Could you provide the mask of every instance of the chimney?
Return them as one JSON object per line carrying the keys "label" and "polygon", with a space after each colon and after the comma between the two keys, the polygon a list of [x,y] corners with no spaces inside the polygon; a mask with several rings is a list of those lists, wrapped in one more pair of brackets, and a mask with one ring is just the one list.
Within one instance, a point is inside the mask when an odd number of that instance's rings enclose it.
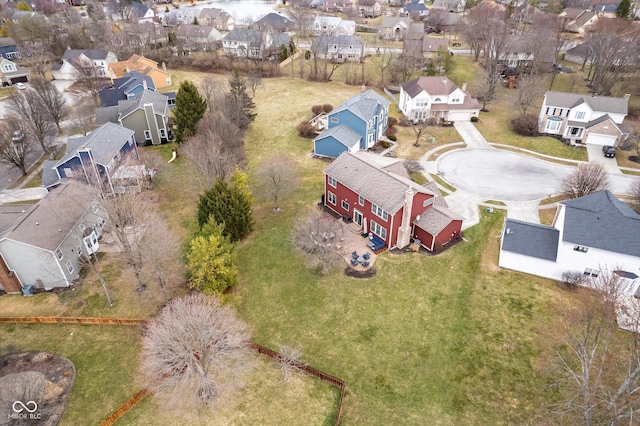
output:
{"label": "chimney", "polygon": [[366,90],[366,87],[363,83],[361,87],[361,91],[363,94]]}
{"label": "chimney", "polygon": [[413,198],[415,193],[410,185],[405,193],[402,219],[400,228],[398,229],[398,233],[397,237],[396,246],[401,249],[409,245],[411,237],[412,226],[411,220],[411,216],[413,205]]}
{"label": "chimney", "polygon": [[631,95],[632,94],[626,93],[625,93],[623,97],[625,100],[629,100]]}
{"label": "chimney", "polygon": [[142,84],[143,84],[143,88],[145,91],[148,90],[147,82],[146,79],[143,79]]}
{"label": "chimney", "polygon": [[462,91],[465,92],[467,91],[467,83],[465,82],[463,82],[461,88]]}
{"label": "chimney", "polygon": [[162,70],[165,72],[166,72],[166,65],[164,61],[161,63]]}

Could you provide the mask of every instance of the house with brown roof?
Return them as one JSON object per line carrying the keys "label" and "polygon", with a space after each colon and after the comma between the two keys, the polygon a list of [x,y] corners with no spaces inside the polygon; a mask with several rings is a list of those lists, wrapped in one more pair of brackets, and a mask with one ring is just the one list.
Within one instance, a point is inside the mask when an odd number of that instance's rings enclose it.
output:
{"label": "house with brown roof", "polygon": [[235,26],[235,19],[228,13],[222,9],[214,8],[202,8],[198,17],[199,24],[204,25],[210,25],[214,26],[217,30],[221,32],[225,32],[232,31]]}
{"label": "house with brown roof", "polygon": [[446,77],[440,76],[432,77],[420,77],[407,82],[400,85],[399,108],[405,116],[414,121],[420,121],[432,118],[446,122],[465,121],[470,121],[472,117],[478,117],[480,109],[479,101],[472,97],[466,90],[466,83],[460,88]]}
{"label": "house with brown roof", "polygon": [[436,54],[443,49],[448,52],[448,40],[445,38],[431,37],[423,33],[417,33],[411,32],[403,42],[403,54],[408,57],[421,61],[425,59],[433,58]]}
{"label": "house with brown roof", "polygon": [[420,185],[410,180],[406,171],[398,162],[385,166],[380,165],[369,159],[366,153],[355,153],[344,152],[325,169],[324,206],[359,226],[364,234],[369,234],[372,240],[390,249],[406,247],[413,240],[429,251],[437,250],[457,239],[461,234],[462,218],[450,209],[434,184]]}
{"label": "house with brown roof", "polygon": [[596,96],[572,93],[549,91],[545,94],[539,117],[538,124],[539,132],[558,136],[569,141],[573,144],[578,143],[617,146],[624,133],[620,127],[628,113],[629,95],[620,98],[607,96]]}
{"label": "house with brown roof", "polygon": [[100,204],[96,194],[83,184],[70,180],[53,189],[37,204],[0,205],[0,290],[10,293],[16,293],[28,286],[38,289],[49,289],[69,287],[78,277],[83,264],[81,257],[91,255],[98,250],[106,215]]}
{"label": "house with brown roof", "polygon": [[213,25],[203,25],[181,24],[176,32],[176,39],[182,42],[185,50],[190,51],[195,51],[199,50],[203,51],[216,50],[216,42],[222,40],[222,35]]}
{"label": "house with brown roof", "polygon": [[498,62],[509,68],[521,68],[533,65],[535,63],[539,68],[547,71],[551,71],[552,64],[556,62],[555,51],[551,39],[552,35],[550,33],[549,38],[547,43],[541,42],[540,39],[533,39],[524,35],[508,35],[503,52],[498,59]]}
{"label": "house with brown roof", "polygon": [[154,84],[155,89],[166,87],[172,84],[171,74],[166,69],[164,61],[160,69],[157,62],[140,55],[134,54],[128,60],[111,63],[108,68],[109,76],[112,80],[124,77],[130,72],[134,71],[150,77]]}
{"label": "house with brown roof", "polygon": [[358,0],[358,6],[360,10],[361,15],[367,18],[376,18],[382,14],[382,8],[381,3],[377,0]]}
{"label": "house with brown roof", "polygon": [[584,36],[587,33],[592,30],[593,26],[597,23],[599,16],[597,12],[586,9],[568,8],[561,12],[558,16],[566,22],[565,27],[567,31],[577,33]]}
{"label": "house with brown roof", "polygon": [[142,46],[152,46],[162,44],[166,44],[168,41],[168,34],[164,26],[158,23],[145,21],[140,23],[135,24],[125,25],[121,31],[129,37],[129,43],[131,39],[135,40]]}

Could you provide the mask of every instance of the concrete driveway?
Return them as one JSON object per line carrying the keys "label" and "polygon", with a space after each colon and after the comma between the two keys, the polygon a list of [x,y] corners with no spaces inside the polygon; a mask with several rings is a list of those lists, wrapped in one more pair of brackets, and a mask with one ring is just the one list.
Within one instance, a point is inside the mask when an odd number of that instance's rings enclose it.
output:
{"label": "concrete driveway", "polygon": [[[506,201],[531,201],[544,199],[550,195],[558,194],[561,180],[576,168],[550,162],[508,151],[478,148],[480,149],[466,149],[451,151],[442,155],[438,160],[436,166],[439,174],[452,185],[469,193],[487,199]],[[612,191],[616,193],[628,193],[630,185],[635,177],[627,175],[621,175],[610,173],[609,177],[611,182]]]}
{"label": "concrete driveway", "polygon": [[617,162],[615,158],[610,158],[604,157],[602,150],[602,146],[591,144],[587,144],[587,150],[589,162],[597,162],[602,164],[608,173],[618,174],[622,174],[622,173],[618,166]]}

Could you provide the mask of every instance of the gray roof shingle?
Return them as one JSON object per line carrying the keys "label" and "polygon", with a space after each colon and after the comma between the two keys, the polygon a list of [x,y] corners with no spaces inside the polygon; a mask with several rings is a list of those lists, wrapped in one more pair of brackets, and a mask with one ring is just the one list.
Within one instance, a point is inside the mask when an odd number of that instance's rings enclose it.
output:
{"label": "gray roof shingle", "polygon": [[464,220],[461,216],[445,207],[436,205],[434,201],[434,205],[423,212],[419,216],[414,222],[416,226],[424,230],[435,237],[442,232],[449,224],[455,220]]}
{"label": "gray roof shingle", "polygon": [[553,227],[507,218],[505,224],[503,235],[502,250],[551,261],[555,261],[557,257],[558,244],[559,238],[559,230]]}
{"label": "gray roof shingle", "polygon": [[77,150],[83,147],[91,149],[93,159],[98,164],[107,164],[115,157],[127,140],[134,135],[134,131],[123,127],[113,123],[108,122],[103,125],[86,136],[75,138],[68,138],[67,143],[67,153],[64,158],[57,162],[57,166],[64,163],[77,154]]}
{"label": "gray roof shingle", "polygon": [[605,190],[578,198],[560,202],[566,206],[563,240],[571,243],[623,254],[640,257],[640,216],[624,203],[616,198],[611,192]]}
{"label": "gray roof shingle", "polygon": [[573,93],[549,91],[545,93],[546,99],[546,105],[551,106],[565,108],[572,108],[584,102],[594,111],[611,113],[628,114],[628,103],[629,99],[625,97],[620,98],[605,96],[595,96]]}
{"label": "gray roof shingle", "polygon": [[368,121],[376,114],[378,106],[387,107],[390,103],[389,101],[371,89],[356,95],[348,99],[333,110],[329,115],[331,115],[345,110],[349,110],[356,115],[366,121]]}
{"label": "gray roof shingle", "polygon": [[333,137],[344,145],[350,148],[360,143],[361,136],[347,125],[343,124],[324,130],[321,134],[314,139],[314,142],[325,138],[331,136]]}
{"label": "gray roof shingle", "polygon": [[453,82],[446,77],[435,76],[431,77],[423,76],[401,84],[402,89],[412,98],[419,94],[424,90],[430,95],[435,96],[437,95],[446,96],[450,94],[458,88]]}
{"label": "gray roof shingle", "polygon": [[436,195],[426,188],[420,186],[411,180],[382,169],[360,157],[348,152],[344,152],[335,159],[325,170],[325,174],[334,178],[343,185],[381,207],[390,214],[397,212],[404,204],[405,193],[410,186],[416,192],[432,195]]}

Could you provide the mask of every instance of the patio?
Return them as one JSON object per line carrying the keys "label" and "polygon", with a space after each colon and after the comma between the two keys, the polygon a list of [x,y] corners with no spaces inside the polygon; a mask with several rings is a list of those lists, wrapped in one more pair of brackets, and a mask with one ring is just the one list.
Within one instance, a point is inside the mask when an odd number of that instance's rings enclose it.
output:
{"label": "patio", "polygon": [[354,223],[345,223],[340,219],[334,219],[339,222],[342,230],[341,237],[335,246],[343,258],[346,264],[356,271],[366,271],[372,268],[376,258],[376,254],[368,247],[369,239],[361,236],[362,229]]}

